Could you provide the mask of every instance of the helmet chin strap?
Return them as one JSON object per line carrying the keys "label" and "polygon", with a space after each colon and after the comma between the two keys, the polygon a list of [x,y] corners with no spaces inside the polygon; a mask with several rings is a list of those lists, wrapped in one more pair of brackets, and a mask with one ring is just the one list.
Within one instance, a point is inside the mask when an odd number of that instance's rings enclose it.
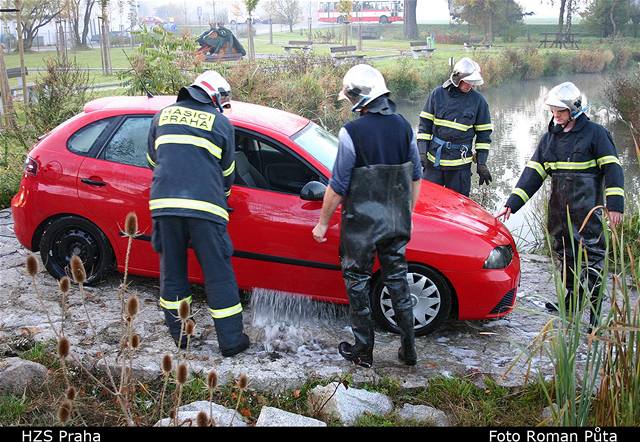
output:
{"label": "helmet chin strap", "polygon": [[367,96],[362,96],[362,97],[356,104],[352,106],[351,111],[355,113],[358,112],[363,105],[365,101],[370,97]]}

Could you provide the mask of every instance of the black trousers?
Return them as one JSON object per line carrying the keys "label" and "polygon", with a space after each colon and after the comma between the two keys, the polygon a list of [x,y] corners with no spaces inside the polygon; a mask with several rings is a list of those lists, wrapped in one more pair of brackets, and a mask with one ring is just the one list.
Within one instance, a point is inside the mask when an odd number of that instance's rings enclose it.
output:
{"label": "black trousers", "polygon": [[443,167],[435,168],[431,162],[427,161],[424,169],[423,178],[429,181],[453,190],[465,196],[469,196],[471,188],[471,168],[452,170]]}
{"label": "black trousers", "polygon": [[220,351],[229,350],[241,346],[243,338],[242,308],[240,303],[238,289],[231,262],[233,247],[225,225],[197,218],[170,216],[161,216],[153,219],[152,245],[160,255],[160,294],[167,324],[172,335],[177,339],[180,334],[180,322],[177,316],[176,303],[190,296],[190,287],[187,270],[187,250],[190,245],[194,250],[203,272],[205,280],[205,290],[211,316],[214,320]]}

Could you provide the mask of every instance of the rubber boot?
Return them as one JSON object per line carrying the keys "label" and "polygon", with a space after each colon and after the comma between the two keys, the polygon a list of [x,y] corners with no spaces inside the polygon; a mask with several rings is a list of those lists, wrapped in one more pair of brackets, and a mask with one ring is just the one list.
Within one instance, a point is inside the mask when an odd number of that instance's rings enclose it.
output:
{"label": "rubber boot", "polygon": [[366,368],[370,368],[373,362],[372,349],[359,348],[346,342],[341,342],[338,347],[339,352],[345,359],[350,361],[359,366]]}
{"label": "rubber boot", "polygon": [[357,365],[367,368],[371,368],[373,361],[373,351],[375,335],[370,311],[367,307],[363,310],[359,311],[352,311],[351,316],[351,325],[355,340],[355,346],[345,342],[341,342],[338,347],[339,353],[346,359]]}
{"label": "rubber boot", "polygon": [[415,332],[414,325],[415,321],[412,308],[411,310],[405,310],[400,312],[396,312],[395,316],[396,322],[400,330],[401,342],[401,346],[398,351],[398,358],[408,366],[414,366],[417,362],[417,356],[415,346]]}

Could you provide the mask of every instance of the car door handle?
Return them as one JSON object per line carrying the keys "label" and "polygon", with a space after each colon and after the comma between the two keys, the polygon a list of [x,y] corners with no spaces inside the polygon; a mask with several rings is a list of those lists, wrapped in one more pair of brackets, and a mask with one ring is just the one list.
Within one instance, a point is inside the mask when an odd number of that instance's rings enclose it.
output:
{"label": "car door handle", "polygon": [[106,185],[107,183],[103,181],[93,180],[88,178],[85,178],[81,179],[82,182],[89,185],[101,187]]}

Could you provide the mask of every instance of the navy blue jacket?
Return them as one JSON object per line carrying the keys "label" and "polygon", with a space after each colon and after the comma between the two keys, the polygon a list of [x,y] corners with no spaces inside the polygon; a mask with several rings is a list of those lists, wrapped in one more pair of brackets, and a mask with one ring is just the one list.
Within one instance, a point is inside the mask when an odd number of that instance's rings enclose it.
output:
{"label": "navy blue jacket", "polygon": [[179,216],[201,218],[224,224],[229,220],[226,201],[234,178],[235,165],[234,158],[235,139],[233,127],[227,118],[216,109],[208,95],[198,88],[190,87],[181,89],[176,103],[165,108],[155,116],[150,129],[148,140],[148,160],[150,167],[154,169],[150,199],[150,208],[152,217],[165,216]]}
{"label": "navy blue jacket", "polygon": [[[601,125],[591,122],[587,116],[583,114],[577,118],[575,126],[568,132],[555,133],[551,131],[553,120],[549,125],[549,131],[542,137],[531,159],[527,164],[515,188],[505,204],[515,214],[535,193],[541,186],[547,176],[556,173],[590,174],[604,176],[606,205],[610,211],[624,212],[624,182],[623,171],[611,136],[608,130]],[[593,189],[601,194],[602,189]]]}
{"label": "navy blue jacket", "polygon": [[469,168],[472,161],[472,154],[471,149],[475,150],[478,165],[486,164],[491,141],[490,135],[493,129],[487,103],[483,96],[474,90],[464,93],[454,86],[446,88],[439,86],[431,92],[420,115],[420,120],[417,137],[420,154],[426,154],[426,160],[434,163],[438,146],[433,141],[433,136],[450,143],[467,145],[469,149],[468,155],[462,154],[460,149],[443,150],[441,158],[441,168],[453,170]]}

